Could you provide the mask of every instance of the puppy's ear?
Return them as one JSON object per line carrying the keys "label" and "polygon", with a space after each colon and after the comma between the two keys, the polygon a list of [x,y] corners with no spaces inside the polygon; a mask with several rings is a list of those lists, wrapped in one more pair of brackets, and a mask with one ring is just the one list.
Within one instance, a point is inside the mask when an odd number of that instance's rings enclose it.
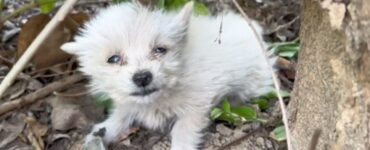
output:
{"label": "puppy's ear", "polygon": [[78,44],[75,42],[70,42],[63,44],[61,47],[62,50],[70,54],[77,55],[81,53],[78,47]]}
{"label": "puppy's ear", "polygon": [[181,10],[173,19],[168,29],[170,30],[168,30],[171,34],[169,35],[173,38],[171,39],[178,41],[176,42],[180,42],[184,40],[186,36],[187,31],[192,14],[193,8],[193,2],[191,1],[192,2],[188,2]]}
{"label": "puppy's ear", "polygon": [[177,15],[175,19],[176,19],[176,21],[182,25],[187,26],[188,26],[190,19],[192,15],[194,3],[195,2],[191,1],[187,3],[186,3],[179,13]]}

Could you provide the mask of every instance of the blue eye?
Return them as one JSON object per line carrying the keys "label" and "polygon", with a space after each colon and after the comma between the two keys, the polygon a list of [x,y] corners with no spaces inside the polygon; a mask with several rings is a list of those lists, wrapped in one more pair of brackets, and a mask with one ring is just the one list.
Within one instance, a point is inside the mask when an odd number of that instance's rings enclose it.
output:
{"label": "blue eye", "polygon": [[121,62],[121,56],[117,55],[114,55],[110,57],[107,61],[107,63],[111,64],[115,64]]}
{"label": "blue eye", "polygon": [[163,47],[157,47],[153,49],[154,53],[163,54],[167,52],[167,49]]}

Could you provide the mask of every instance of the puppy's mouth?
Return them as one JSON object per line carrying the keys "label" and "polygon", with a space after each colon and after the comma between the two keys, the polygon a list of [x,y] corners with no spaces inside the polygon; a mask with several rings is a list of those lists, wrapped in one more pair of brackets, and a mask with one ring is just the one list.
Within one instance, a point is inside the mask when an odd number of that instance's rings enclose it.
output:
{"label": "puppy's mouth", "polygon": [[138,91],[131,93],[132,96],[146,96],[151,94],[159,90],[157,89],[159,88],[152,88],[148,89],[145,88],[141,89]]}

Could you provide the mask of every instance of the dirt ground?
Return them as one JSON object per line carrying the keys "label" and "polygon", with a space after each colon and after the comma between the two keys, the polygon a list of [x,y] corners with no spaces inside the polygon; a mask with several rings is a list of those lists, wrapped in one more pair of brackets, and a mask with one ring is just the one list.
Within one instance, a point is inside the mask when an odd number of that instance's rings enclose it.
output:
{"label": "dirt ground", "polygon": [[[76,84],[70,85],[66,88],[67,90],[52,94],[24,107],[19,108],[13,111],[0,115],[0,150],[27,150],[38,149],[61,150],[69,149],[73,150],[82,149],[82,145],[84,136],[89,130],[94,123],[104,120],[108,113],[99,105],[95,103],[96,97],[89,96],[86,91],[86,80]],[[208,150],[221,149],[244,150],[282,150],[287,148],[284,142],[278,142],[270,137],[270,132],[276,127],[282,124],[280,109],[276,100],[267,111],[257,113],[259,118],[263,118],[266,122],[251,122],[236,127],[220,122],[213,123],[206,132],[204,149]],[[299,0],[239,0],[239,2],[250,17],[259,21],[265,28],[265,40],[272,42],[281,42],[293,40],[298,37],[299,27]],[[18,37],[22,26],[30,17],[40,13],[38,9],[32,9],[9,21],[6,21],[0,33],[0,52],[1,56],[0,73],[1,77],[5,76],[11,66],[15,61],[15,53],[17,50]],[[67,74],[54,74],[59,69],[48,68],[53,71],[44,71],[36,73],[32,72],[32,64],[22,74],[18,76],[15,84],[10,87],[0,101],[0,104],[21,98],[26,95],[42,88],[46,85],[63,78],[66,78]],[[138,127],[129,137],[115,145],[111,145],[110,149],[144,150],[149,149],[160,150],[169,149],[170,144],[168,134],[144,129]],[[202,0],[209,8],[214,15],[225,10],[236,11],[235,7],[231,1],[207,0]],[[76,9],[92,14],[108,4],[102,3],[90,3],[86,0],[82,0]],[[6,4],[3,14],[9,14],[30,1],[27,0],[23,1],[15,0],[5,0]],[[282,84],[285,89],[291,89],[291,83]],[[52,76],[49,72],[53,72]]]}

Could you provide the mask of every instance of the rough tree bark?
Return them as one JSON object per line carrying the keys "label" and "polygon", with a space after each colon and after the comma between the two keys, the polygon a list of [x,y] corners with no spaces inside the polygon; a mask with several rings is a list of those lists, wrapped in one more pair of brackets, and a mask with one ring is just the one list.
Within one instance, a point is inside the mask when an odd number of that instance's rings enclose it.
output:
{"label": "rough tree bark", "polygon": [[302,18],[300,38],[301,38],[301,50],[299,57],[297,76],[291,102],[289,106],[290,126],[292,130],[292,144],[295,150],[305,150],[309,148],[314,131],[318,129],[322,131],[315,149],[356,150],[364,150],[370,149],[370,36],[370,0],[303,0],[302,7]]}

